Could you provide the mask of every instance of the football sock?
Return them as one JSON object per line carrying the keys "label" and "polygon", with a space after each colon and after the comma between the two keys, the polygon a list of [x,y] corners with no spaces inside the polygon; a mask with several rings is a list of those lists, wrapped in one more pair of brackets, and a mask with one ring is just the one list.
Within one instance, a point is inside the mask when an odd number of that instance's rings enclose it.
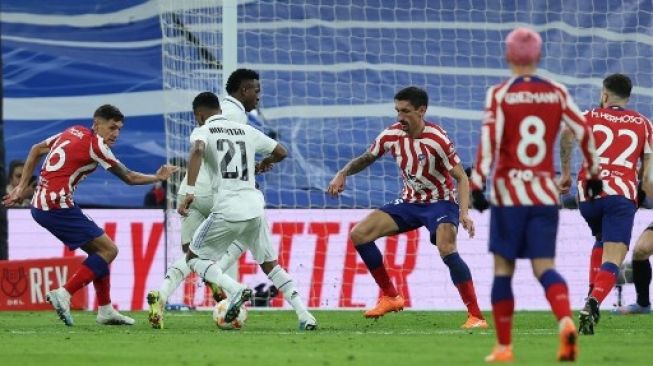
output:
{"label": "football sock", "polygon": [[374,242],[370,242],[354,246],[376,282],[383,292],[385,296],[394,297],[398,296],[398,293],[394,285],[390,279],[386,270],[383,264],[383,257],[380,251]]}
{"label": "football sock", "polygon": [[600,269],[602,263],[603,249],[603,243],[600,241],[596,241],[592,249],[591,254],[589,273],[589,292],[591,293],[593,289],[595,283],[595,279]]}
{"label": "football sock", "polygon": [[512,276],[495,276],[492,287],[491,293],[492,311],[499,345],[507,346],[511,344],[511,332],[514,309],[514,299],[511,284]]}
{"label": "football sock", "polygon": [[285,299],[293,308],[298,316],[307,310],[298,292],[297,291],[293,281],[289,275],[281,266],[277,265],[272,269],[268,275],[268,277],[272,282],[276,288],[282,292]]}
{"label": "football sock", "polygon": [[190,274],[191,270],[189,266],[186,261],[185,255],[174,261],[172,265],[167,269],[165,277],[161,284],[159,292],[161,301],[165,304],[167,302],[167,298],[175,291],[186,277]]}
{"label": "football sock", "polygon": [[242,254],[244,253],[245,247],[241,244],[237,242],[234,242],[229,245],[225,254],[219,259],[218,264],[221,270],[224,272],[237,262]]}
{"label": "football sock", "polygon": [[540,276],[539,280],[545,291],[546,297],[550,304],[552,310],[555,316],[558,321],[565,317],[571,316],[571,311],[567,284],[560,274],[554,269],[549,269]]}
{"label": "football sock", "polygon": [[222,272],[216,262],[210,260],[194,258],[188,262],[189,267],[195,272],[204,280],[216,284],[224,289],[229,295],[231,297],[235,296],[244,286]]}
{"label": "football sock", "polygon": [[94,278],[93,283],[96,293],[98,304],[101,307],[105,305],[111,305],[110,290],[110,274],[107,274],[101,278]]}
{"label": "football sock", "polygon": [[597,299],[599,303],[602,303],[614,286],[616,282],[617,276],[619,272],[619,267],[617,264],[610,262],[606,262],[601,265],[601,270],[597,275],[595,279],[594,289],[592,291],[591,296]]}
{"label": "football sock", "polygon": [[457,252],[448,255],[443,258],[444,263],[448,266],[451,278],[458,290],[462,300],[471,315],[480,319],[484,319],[479,307],[478,304],[472,279],[470,270]]}
{"label": "football sock", "polygon": [[652,276],[651,264],[648,259],[644,260],[632,260],[633,278],[634,284],[636,289],[637,297],[637,303],[641,306],[650,306],[649,287],[651,282]]}
{"label": "football sock", "polygon": [[71,296],[80,289],[88,284],[95,278],[100,278],[109,273],[109,267],[107,262],[103,258],[96,254],[90,254],[82,264],[81,268],[75,272],[63,287],[66,289]]}

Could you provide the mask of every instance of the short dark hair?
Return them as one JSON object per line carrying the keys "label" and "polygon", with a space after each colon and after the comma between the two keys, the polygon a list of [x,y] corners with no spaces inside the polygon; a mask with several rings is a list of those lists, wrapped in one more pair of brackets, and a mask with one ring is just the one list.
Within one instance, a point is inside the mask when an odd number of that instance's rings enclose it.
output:
{"label": "short dark hair", "polygon": [[418,87],[414,86],[410,86],[400,90],[400,91],[395,94],[394,99],[402,101],[409,101],[413,107],[418,108],[422,106],[428,107],[428,95],[426,91]]}
{"label": "short dark hair", "polygon": [[248,80],[259,80],[259,75],[255,70],[241,68],[234,71],[229,77],[227,81],[225,89],[227,93],[231,94],[236,92],[240,88],[243,81]]}
{"label": "short dark hair", "polygon": [[212,92],[207,91],[199,94],[194,98],[192,105],[193,111],[195,111],[199,108],[205,108],[213,110],[220,109],[220,105],[219,98]]}
{"label": "short dark hair", "polygon": [[626,99],[630,97],[632,88],[632,83],[631,79],[627,76],[622,74],[617,73],[611,75],[607,77],[603,80],[603,86],[604,88],[622,98]]}
{"label": "short dark hair", "polygon": [[25,162],[21,160],[13,160],[10,162],[8,176],[11,178],[15,169],[18,167],[26,165],[25,164]]}
{"label": "short dark hair", "polygon": [[118,108],[114,106],[109,104],[105,104],[97,108],[93,116],[94,118],[98,117],[109,120],[120,121],[124,121],[124,116]]}

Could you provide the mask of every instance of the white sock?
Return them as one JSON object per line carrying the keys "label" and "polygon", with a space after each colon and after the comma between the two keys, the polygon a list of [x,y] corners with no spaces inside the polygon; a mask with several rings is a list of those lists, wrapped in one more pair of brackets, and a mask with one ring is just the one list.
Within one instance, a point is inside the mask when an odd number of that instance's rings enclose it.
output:
{"label": "white sock", "polygon": [[221,271],[225,272],[238,261],[240,257],[245,251],[245,247],[241,244],[237,242],[232,242],[229,246],[226,253],[219,259],[218,264],[221,270]]}
{"label": "white sock", "polygon": [[107,304],[98,307],[98,314],[103,314],[107,315],[112,313],[114,310],[112,304]]}
{"label": "white sock", "polygon": [[167,298],[178,288],[181,283],[189,274],[191,270],[186,261],[185,255],[172,262],[174,263],[167,269],[165,277],[160,287],[160,297],[163,304],[167,303]]}
{"label": "white sock", "polygon": [[206,281],[216,284],[222,288],[228,293],[229,297],[235,296],[244,286],[222,272],[216,262],[210,260],[194,258],[188,262],[189,267],[203,279]]}
{"label": "white sock", "polygon": [[307,311],[306,307],[303,303],[299,294],[296,290],[294,283],[288,274],[281,266],[276,265],[268,275],[268,277],[273,283],[276,288],[282,292],[285,299],[293,308],[298,316]]}

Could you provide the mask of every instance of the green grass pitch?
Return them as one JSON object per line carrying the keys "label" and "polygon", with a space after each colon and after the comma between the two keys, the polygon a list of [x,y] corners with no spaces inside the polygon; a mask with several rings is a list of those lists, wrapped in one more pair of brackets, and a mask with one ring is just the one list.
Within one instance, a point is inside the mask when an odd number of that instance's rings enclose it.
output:
{"label": "green grass pitch", "polygon": [[[240,331],[221,331],[213,323],[209,312],[167,312],[163,331],[149,328],[145,312],[130,313],[138,322],[133,326],[100,326],[95,324],[95,315],[90,312],[74,312],[75,326],[67,329],[52,312],[0,312],[0,365],[137,365],[141,366],[156,365],[229,365],[315,365],[319,366],[352,365],[479,365],[495,343],[494,330],[463,331],[459,328],[466,318],[463,312],[426,312],[408,311],[389,315],[377,321],[364,319],[361,311],[315,311],[321,329],[315,332],[298,332],[294,313],[287,311],[250,311],[246,327]],[[604,310],[596,335],[580,337],[580,365],[653,365],[653,315],[617,317]],[[549,312],[518,312],[515,319],[513,337],[516,364],[541,365],[553,364],[558,345],[557,324]]]}

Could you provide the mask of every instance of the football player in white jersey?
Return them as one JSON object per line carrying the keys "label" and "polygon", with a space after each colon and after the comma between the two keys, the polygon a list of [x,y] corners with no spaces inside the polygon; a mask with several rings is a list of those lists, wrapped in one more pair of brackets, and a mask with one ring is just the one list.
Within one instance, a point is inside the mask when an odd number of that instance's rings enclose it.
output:
{"label": "football player in white jersey", "polygon": [[[231,301],[224,321],[229,322],[237,317],[242,304],[251,298],[252,290],[224,275],[222,264],[212,259],[224,257],[227,249],[235,241],[245,243],[255,260],[293,308],[298,316],[300,330],[314,330],[317,326],[316,320],[305,307],[290,276],[277,262],[277,253],[272,246],[271,234],[264,216],[264,196],[255,186],[255,172],[269,170],[272,165],[284,159],[288,153],[283,146],[253,127],[229,120],[222,115],[218,98],[213,93],[201,93],[194,101],[196,118],[204,122],[191,139],[192,146],[187,176],[188,190],[184,201],[180,208],[180,214],[186,215],[195,198],[196,184],[201,166],[205,166],[212,180],[213,202],[211,213],[194,233],[187,257],[188,266],[206,281],[219,285],[226,291]],[[254,159],[256,153],[269,154],[256,165]]]}
{"label": "football player in white jersey", "polygon": [[[190,273],[191,271],[186,262],[185,258],[193,233],[208,216],[212,206],[211,179],[202,165],[196,184],[195,198],[188,215],[182,218],[181,230],[182,248],[184,255],[174,261],[167,270],[165,277],[158,290],[148,291],[147,300],[150,308],[148,319],[154,329],[163,329],[163,312],[169,296],[173,293]],[[230,120],[245,124],[249,123],[247,113],[255,109],[258,103],[261,89],[258,72],[248,69],[237,69],[229,77],[226,86],[227,95],[223,101],[222,114]],[[245,246],[235,241],[228,249],[221,260],[222,266],[229,275],[234,276],[237,272],[235,264],[245,250]],[[177,194],[177,207],[181,207],[187,191],[187,177],[184,177]],[[220,288],[213,284],[209,284],[215,300],[217,302],[224,298],[224,294]]]}

